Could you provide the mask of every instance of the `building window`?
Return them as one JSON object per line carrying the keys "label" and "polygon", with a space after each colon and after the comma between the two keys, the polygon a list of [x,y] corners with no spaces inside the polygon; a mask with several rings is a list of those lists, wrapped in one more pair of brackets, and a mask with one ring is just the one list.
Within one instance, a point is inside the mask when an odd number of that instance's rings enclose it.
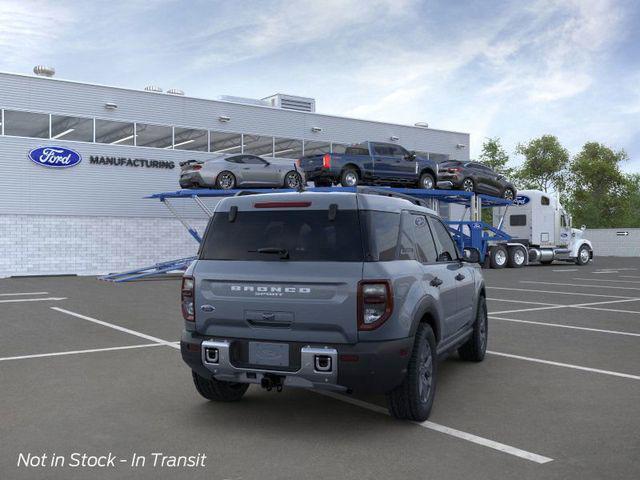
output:
{"label": "building window", "polygon": [[328,142],[310,141],[304,140],[304,155],[314,155],[327,153],[331,153],[331,144]]}
{"label": "building window", "polygon": [[243,137],[243,141],[244,147],[243,152],[248,154],[273,157],[273,137],[260,136],[244,134]]}
{"label": "building window", "polygon": [[279,158],[292,158],[297,159],[302,157],[303,142],[300,140],[281,138],[274,138],[274,146],[275,150],[274,153],[274,157]]}
{"label": "building window", "polygon": [[93,142],[93,119],[56,115],[51,115],[51,139],[57,139],[73,141]]}
{"label": "building window", "polygon": [[49,139],[49,115],[45,114],[8,110],[4,110],[4,134],[11,136],[18,136]]}
{"label": "building window", "polygon": [[333,143],[331,145],[331,153],[342,154],[344,154],[348,146],[347,144]]}
{"label": "building window", "polygon": [[138,146],[160,148],[172,148],[172,139],[173,133],[171,127],[158,125],[146,124],[137,123],[135,133],[136,145]]}
{"label": "building window", "polygon": [[134,124],[132,123],[107,120],[96,119],[95,124],[95,141],[98,143],[125,145],[134,145]]}
{"label": "building window", "polygon": [[210,131],[210,151],[214,153],[227,154],[242,153],[242,135],[240,134],[219,132]]}
{"label": "building window", "polygon": [[174,142],[173,149],[186,150],[199,151],[208,152],[208,132],[205,130],[191,129],[178,127],[174,127]]}

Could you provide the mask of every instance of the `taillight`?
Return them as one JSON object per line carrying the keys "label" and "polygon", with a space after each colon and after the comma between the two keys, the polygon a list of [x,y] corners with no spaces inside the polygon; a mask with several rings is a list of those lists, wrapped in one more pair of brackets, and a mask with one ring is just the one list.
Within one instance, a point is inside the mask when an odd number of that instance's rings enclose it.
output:
{"label": "taillight", "polygon": [[195,322],[194,291],[194,281],[193,277],[182,277],[181,296],[181,303],[182,313],[185,320],[188,321]]}
{"label": "taillight", "polygon": [[358,291],[358,330],[372,330],[377,328],[385,322],[391,315],[393,308],[393,300],[391,284],[388,280],[368,280],[359,282]]}
{"label": "taillight", "polygon": [[323,168],[330,168],[331,166],[331,155],[327,153],[328,154],[324,154],[322,158],[323,160]]}
{"label": "taillight", "polygon": [[301,159],[296,159],[295,163],[298,168],[302,167],[301,166]]}
{"label": "taillight", "polygon": [[195,165],[192,168],[192,170],[200,170],[202,167],[202,165],[197,165],[199,164]]}
{"label": "taillight", "polygon": [[454,173],[460,172],[461,170],[461,168],[460,168],[454,167],[456,168],[448,168],[449,172]]}

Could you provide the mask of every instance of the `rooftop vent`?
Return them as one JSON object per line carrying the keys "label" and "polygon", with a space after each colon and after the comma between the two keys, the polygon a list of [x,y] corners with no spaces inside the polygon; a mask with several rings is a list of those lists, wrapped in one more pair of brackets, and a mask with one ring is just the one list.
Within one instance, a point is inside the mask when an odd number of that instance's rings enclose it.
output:
{"label": "rooftop vent", "polygon": [[55,68],[42,65],[38,65],[33,68],[33,71],[35,75],[46,77],[53,77],[55,74]]}
{"label": "rooftop vent", "polygon": [[152,85],[151,85],[144,87],[145,92],[146,91],[160,93],[164,90],[161,87]]}
{"label": "rooftop vent", "polygon": [[186,95],[185,94],[185,92],[179,89],[172,88],[172,89],[167,90],[167,94],[182,96]]}
{"label": "rooftop vent", "polygon": [[315,99],[307,97],[302,97],[283,94],[276,94],[262,99],[266,101],[272,106],[284,109],[308,112],[315,112]]}
{"label": "rooftop vent", "polygon": [[429,126],[427,122],[416,122],[414,125],[417,127],[426,128],[430,127]]}
{"label": "rooftop vent", "polygon": [[268,106],[271,104],[264,100],[242,97],[234,96],[225,95],[218,97],[223,101],[243,104],[250,105],[264,106]]}

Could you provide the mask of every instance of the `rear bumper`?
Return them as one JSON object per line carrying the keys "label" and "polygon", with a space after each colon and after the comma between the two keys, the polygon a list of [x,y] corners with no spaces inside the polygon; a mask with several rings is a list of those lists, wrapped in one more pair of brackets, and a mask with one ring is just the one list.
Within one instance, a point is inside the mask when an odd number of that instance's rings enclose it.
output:
{"label": "rear bumper", "polygon": [[179,181],[181,188],[190,188],[200,186],[206,186],[206,183],[200,173],[195,172],[193,173],[181,174]]}
{"label": "rear bumper", "polygon": [[[302,345],[290,344],[292,349],[292,367],[287,369],[254,366],[238,363],[236,351],[247,339],[210,338],[202,336],[194,332],[184,331],[181,341],[181,350],[183,359],[192,369],[202,376],[215,378],[219,380],[244,383],[260,383],[265,374],[283,377],[283,385],[289,386],[369,393],[386,393],[400,385],[406,375],[407,367],[414,341],[414,337],[380,342],[362,342],[355,344],[319,344]],[[331,357],[331,371],[318,371],[314,358],[318,355]],[[217,349],[217,361],[213,362],[207,355],[207,349]]]}
{"label": "rear bumper", "polygon": [[335,173],[329,168],[318,167],[316,168],[308,169],[304,169],[304,174],[306,181],[324,180],[327,181],[338,181],[339,174]]}

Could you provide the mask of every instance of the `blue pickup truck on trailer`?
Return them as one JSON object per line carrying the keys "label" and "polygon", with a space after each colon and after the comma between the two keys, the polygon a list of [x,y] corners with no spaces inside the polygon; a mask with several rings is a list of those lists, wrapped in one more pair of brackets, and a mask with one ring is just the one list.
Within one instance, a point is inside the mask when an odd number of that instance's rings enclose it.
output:
{"label": "blue pickup truck on trailer", "polygon": [[313,181],[316,187],[329,186],[338,183],[346,187],[352,187],[362,185],[382,184],[392,186],[403,186],[416,187],[424,189],[434,189],[436,185],[438,172],[438,166],[436,162],[407,150],[397,144],[377,142],[366,142],[347,147],[344,154],[329,153],[306,156],[298,160],[298,165],[305,173],[307,181]]}

